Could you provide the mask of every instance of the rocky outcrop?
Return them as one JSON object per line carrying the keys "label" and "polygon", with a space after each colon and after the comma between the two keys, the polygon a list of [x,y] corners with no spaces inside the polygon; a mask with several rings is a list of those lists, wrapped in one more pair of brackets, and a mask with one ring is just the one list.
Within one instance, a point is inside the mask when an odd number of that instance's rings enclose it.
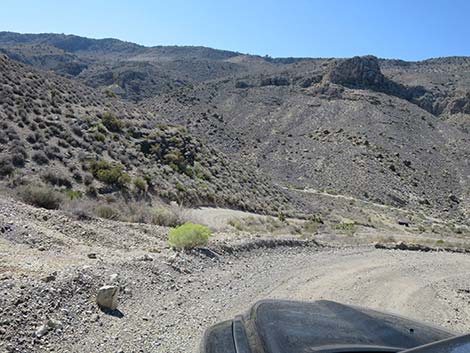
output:
{"label": "rocky outcrop", "polygon": [[470,92],[467,92],[466,94],[456,98],[452,99],[449,103],[447,107],[448,112],[451,114],[461,113],[466,114],[470,114]]}
{"label": "rocky outcrop", "polygon": [[288,86],[290,83],[288,79],[288,78],[280,76],[275,76],[271,77],[266,77],[260,80],[259,86],[263,87],[264,86]]}
{"label": "rocky outcrop", "polygon": [[[406,86],[393,81],[384,76],[380,68],[379,60],[374,56],[355,57],[348,59],[336,61],[325,75],[322,81],[323,86],[332,83],[353,88],[360,88],[373,90],[398,97],[409,101],[417,105],[423,109],[433,114],[441,114],[442,108],[438,103],[438,98],[421,86]],[[462,106],[462,102],[456,102],[457,107]]]}
{"label": "rocky outcrop", "polygon": [[470,253],[470,249],[454,247],[431,247],[423,244],[407,243],[401,241],[401,242],[390,244],[375,243],[375,249],[394,250],[415,251],[428,252],[441,251],[455,253],[461,253],[468,254]]}
{"label": "rocky outcrop", "polygon": [[331,83],[353,88],[361,88],[374,90],[405,99],[417,105],[423,109],[437,116],[442,113],[455,114],[459,113],[470,114],[470,92],[458,95],[454,97],[443,94],[437,94],[429,91],[421,86],[406,86],[393,81],[384,76],[381,70],[379,60],[374,56],[370,56],[355,57],[348,59],[335,61],[328,72],[323,76],[322,84],[327,85]]}
{"label": "rocky outcrop", "polygon": [[324,77],[324,81],[348,86],[367,87],[382,87],[387,80],[381,72],[378,59],[374,56],[355,57],[346,60],[336,61]]}

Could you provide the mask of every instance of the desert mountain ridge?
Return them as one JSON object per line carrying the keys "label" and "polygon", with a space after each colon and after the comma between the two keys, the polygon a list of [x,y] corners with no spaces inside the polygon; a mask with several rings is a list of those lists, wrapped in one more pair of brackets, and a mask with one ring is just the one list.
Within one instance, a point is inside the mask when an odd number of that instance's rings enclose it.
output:
{"label": "desert mountain ridge", "polygon": [[[360,199],[403,208],[420,209],[440,215],[468,219],[470,199],[470,136],[470,57],[435,58],[416,62],[381,59],[371,56],[356,57],[348,59],[271,58],[201,47],[184,47],[168,46],[146,47],[113,39],[98,40],[69,35],[51,34],[22,34],[0,31],[0,51],[9,58],[4,60],[3,94],[12,98],[13,103],[3,110],[7,123],[20,114],[18,92],[27,91],[24,87],[7,90],[4,82],[13,82],[11,65],[25,77],[37,75],[66,83],[68,92],[85,89],[100,99],[96,125],[106,112],[118,118],[123,114],[131,130],[140,130],[131,125],[141,120],[151,128],[160,124],[185,127],[189,134],[206,146],[222,152],[227,164],[246,164],[231,180],[239,180],[250,169],[274,181],[265,185],[268,191],[276,184],[292,190],[308,189],[335,194],[351,195]],[[102,150],[108,149],[106,157],[116,152],[111,141],[104,140]],[[142,147],[141,132],[135,132],[131,142]],[[87,111],[89,102],[77,102],[77,109]],[[49,124],[46,113],[40,112],[37,119],[46,119],[44,123]],[[123,147],[120,157],[124,159],[129,152]],[[83,117],[78,117],[74,124],[83,124]],[[61,120],[67,115],[62,112],[55,115]],[[206,149],[201,155],[211,154]]]}

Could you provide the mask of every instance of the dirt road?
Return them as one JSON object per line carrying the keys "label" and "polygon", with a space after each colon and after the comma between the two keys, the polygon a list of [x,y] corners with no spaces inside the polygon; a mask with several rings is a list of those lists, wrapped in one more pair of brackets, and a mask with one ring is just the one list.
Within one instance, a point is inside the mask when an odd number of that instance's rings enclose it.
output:
{"label": "dirt road", "polygon": [[317,252],[310,249],[278,249],[266,251],[258,250],[244,255],[237,259],[229,258],[204,270],[183,276],[174,282],[172,288],[162,293],[154,292],[150,286],[147,290],[138,290],[138,294],[124,304],[122,309],[126,316],[121,319],[102,317],[102,330],[81,338],[69,348],[73,351],[92,351],[99,347],[99,351],[114,352],[148,351],[161,352],[196,352],[201,335],[207,326],[246,310],[255,301],[267,298],[278,298],[302,300],[328,299],[385,310],[439,325],[461,332],[470,332],[470,256],[446,253],[421,253],[367,249],[354,249]]}
{"label": "dirt road", "polygon": [[[440,252],[430,253],[375,249],[371,246],[338,249],[311,247],[279,247],[272,249],[261,248],[210,258],[201,253],[188,254],[175,252],[166,245],[166,229],[144,224],[130,224],[95,219],[79,221],[64,213],[37,209],[10,201],[0,202],[0,352],[153,352],[176,353],[197,352],[202,333],[210,325],[245,311],[257,300],[272,298],[303,300],[327,299],[385,310],[449,328],[461,333],[470,331],[470,255]],[[120,286],[118,315],[110,315],[99,310],[95,302],[96,290],[109,282]],[[37,338],[36,331],[48,318],[59,321],[60,325],[43,336]]]}

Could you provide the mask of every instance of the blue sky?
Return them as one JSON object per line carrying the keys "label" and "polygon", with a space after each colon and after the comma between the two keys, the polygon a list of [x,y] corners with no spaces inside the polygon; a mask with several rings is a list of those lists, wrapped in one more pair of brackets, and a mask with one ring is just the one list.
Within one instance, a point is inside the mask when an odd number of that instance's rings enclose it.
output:
{"label": "blue sky", "polygon": [[0,30],[34,33],[51,32],[74,34],[96,38],[112,37],[147,45],[199,45],[248,53],[278,57],[348,57],[356,55],[373,54],[380,57],[416,60],[432,57],[459,55],[470,55],[470,0],[293,0],[289,1],[243,0],[228,1],[218,0],[181,1],[177,0],[156,1],[146,0],[93,0],[60,1],[56,0],[0,0]]}

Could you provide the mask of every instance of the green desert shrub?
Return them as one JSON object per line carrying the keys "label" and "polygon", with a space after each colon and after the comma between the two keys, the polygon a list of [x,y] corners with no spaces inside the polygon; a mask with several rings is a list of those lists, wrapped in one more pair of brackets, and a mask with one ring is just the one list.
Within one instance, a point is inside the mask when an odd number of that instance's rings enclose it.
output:
{"label": "green desert shrub", "polygon": [[139,178],[135,178],[133,182],[134,186],[135,187],[137,191],[142,192],[142,193],[147,191],[148,186],[146,181],[142,178],[138,177]]}
{"label": "green desert shrub", "polygon": [[198,246],[202,246],[207,244],[211,232],[209,228],[205,226],[197,224],[190,223],[186,223],[176,228],[172,228],[169,233],[169,243],[172,247],[180,249],[190,249]]}
{"label": "green desert shrub", "polygon": [[101,119],[103,124],[109,131],[114,132],[119,132],[123,129],[124,125],[122,121],[121,121],[117,118],[111,113],[107,112],[105,113],[104,113]]}
{"label": "green desert shrub", "polygon": [[1,156],[0,159],[0,177],[4,177],[13,174],[14,170],[14,168],[13,164],[9,158],[5,156]]}
{"label": "green desert shrub", "polygon": [[321,217],[321,216],[314,214],[308,220],[304,222],[303,227],[304,231],[308,233],[313,233],[311,234],[317,233],[319,228],[320,228],[320,225],[324,223]]}
{"label": "green desert shrub", "polygon": [[311,221],[319,224],[323,224],[324,223],[320,215],[316,214],[314,214],[308,219]]}
{"label": "green desert shrub", "polygon": [[104,93],[107,97],[112,98],[117,98],[117,97],[116,93],[108,89],[104,91]]}
{"label": "green desert shrub", "polygon": [[336,223],[335,229],[336,229],[345,233],[349,235],[353,235],[356,232],[357,228],[356,224],[353,220],[353,222],[349,221],[345,221],[337,224]]}
{"label": "green desert shrub", "polygon": [[20,196],[23,201],[34,206],[43,208],[48,209],[58,209],[64,201],[62,194],[49,187],[32,186],[28,186],[20,191]]}
{"label": "green desert shrub", "polygon": [[74,190],[68,189],[64,191],[66,192],[65,193],[70,200],[73,200],[82,198],[83,194],[82,192]]}
{"label": "green desert shrub", "polygon": [[131,181],[131,177],[127,173],[123,171],[123,166],[120,164],[113,164],[104,160],[90,162],[89,169],[93,176],[97,179],[109,185],[113,185],[119,187],[125,187]]}
{"label": "green desert shrub", "polygon": [[106,137],[105,135],[100,133],[96,133],[95,135],[95,139],[100,142],[104,142],[106,141]]}
{"label": "green desert shrub", "polygon": [[272,232],[283,227],[284,225],[284,221],[281,221],[279,218],[277,219],[273,217],[267,217],[266,219],[267,227],[268,231]]}

